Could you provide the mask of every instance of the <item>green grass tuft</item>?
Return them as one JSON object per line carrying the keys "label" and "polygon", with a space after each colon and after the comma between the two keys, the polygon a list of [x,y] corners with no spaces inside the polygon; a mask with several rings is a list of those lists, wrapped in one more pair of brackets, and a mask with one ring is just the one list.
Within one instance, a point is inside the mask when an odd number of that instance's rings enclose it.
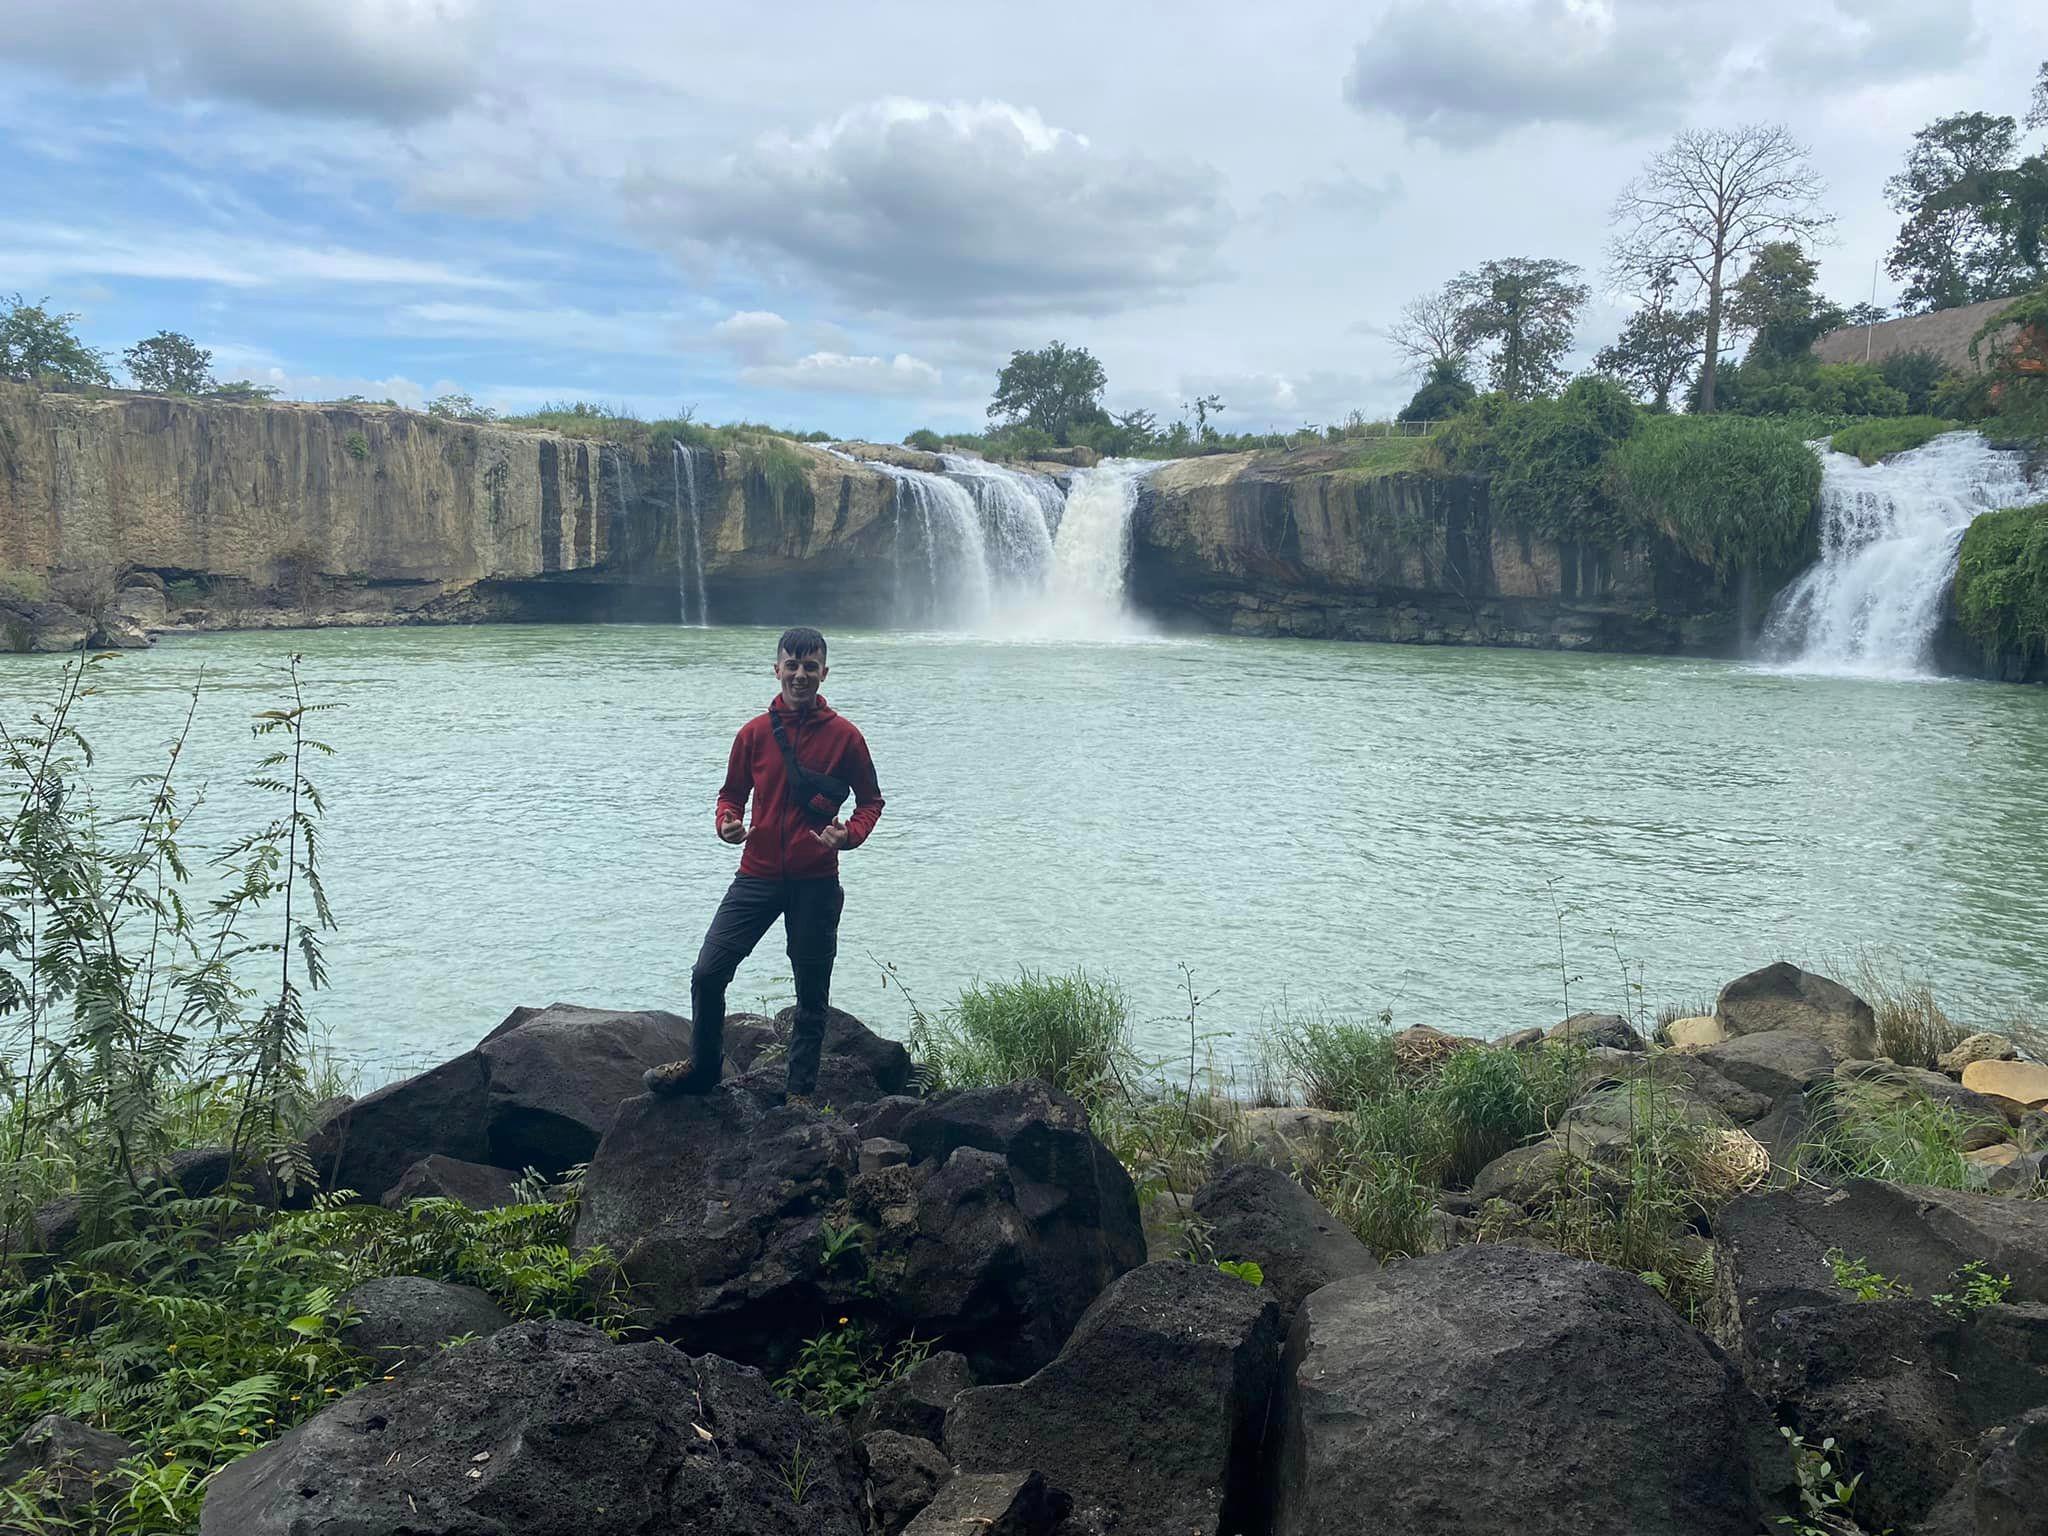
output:
{"label": "green grass tuft", "polygon": [[1135,1062],[1127,1002],[1119,986],[1079,970],[1055,976],[1026,970],[1012,980],[979,982],[962,993],[953,1007],[937,1020],[919,1017],[913,1027],[911,1050],[940,1087],[989,1086],[1035,1077],[1094,1107],[1116,1090],[1120,1072]]}
{"label": "green grass tuft", "polygon": [[1889,418],[1876,418],[1861,422],[1834,433],[1829,444],[1834,452],[1856,456],[1866,466],[1896,454],[1920,447],[1939,435],[1957,430],[1957,423],[1933,416],[1920,415]]}
{"label": "green grass tuft", "polygon": [[1959,623],[1990,658],[2017,656],[2023,660],[2048,652],[2048,503],[1981,514],[1968,526],[1960,546],[1954,592]]}
{"label": "green grass tuft", "polygon": [[1745,569],[1780,571],[1796,559],[1808,543],[1821,481],[1820,463],[1795,431],[1773,420],[1718,415],[1705,417],[1650,417],[1612,453],[1611,468],[1619,500],[1636,523],[1662,533],[1689,556],[1725,578]]}

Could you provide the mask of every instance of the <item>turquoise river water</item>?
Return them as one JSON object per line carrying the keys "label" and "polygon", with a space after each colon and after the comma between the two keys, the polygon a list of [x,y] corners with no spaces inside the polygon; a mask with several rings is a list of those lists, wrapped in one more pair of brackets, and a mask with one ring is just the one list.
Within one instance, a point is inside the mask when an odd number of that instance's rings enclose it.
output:
{"label": "turquoise river water", "polygon": [[[2048,1000],[2048,690],[1973,684],[1823,679],[1703,661],[1241,640],[1005,643],[952,635],[835,633],[828,697],[868,734],[889,806],[870,843],[843,858],[847,904],[835,1001],[892,1035],[908,1028],[903,995],[881,984],[886,961],[929,1010],[978,978],[1081,965],[1123,983],[1149,1049],[1186,1051],[1182,964],[1192,969],[1205,1052],[1221,1066],[1248,1059],[1261,1021],[1282,1009],[1323,1008],[1488,1035],[1559,1018],[1569,977],[1571,1007],[1625,1008],[1635,974],[1649,1006],[1702,1004],[1729,977],[1780,956],[1844,968],[1859,948],[1930,979],[1973,1022]],[[515,1004],[558,1000],[687,1011],[687,967],[736,856],[713,836],[710,805],[734,728],[771,697],[771,631],[613,626],[344,630],[180,638],[110,661],[80,716],[110,802],[161,756],[204,669],[185,781],[210,786],[187,843],[214,846],[255,817],[249,716],[280,699],[278,664],[296,648],[333,757],[313,768],[329,800],[323,863],[340,927],[330,938],[331,984],[313,1010],[336,1052],[380,1077],[470,1045]],[[0,716],[12,727],[56,686],[57,659],[0,658]],[[779,929],[739,975],[733,1007],[788,1001]]]}

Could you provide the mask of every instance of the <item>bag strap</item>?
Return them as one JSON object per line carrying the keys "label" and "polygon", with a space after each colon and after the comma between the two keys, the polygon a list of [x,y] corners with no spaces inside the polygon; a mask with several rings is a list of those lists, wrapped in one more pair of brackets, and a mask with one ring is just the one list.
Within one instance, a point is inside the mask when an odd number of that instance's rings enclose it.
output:
{"label": "bag strap", "polygon": [[771,705],[769,712],[772,733],[785,763],[785,794],[792,804],[803,804],[800,777],[802,770],[777,709]]}

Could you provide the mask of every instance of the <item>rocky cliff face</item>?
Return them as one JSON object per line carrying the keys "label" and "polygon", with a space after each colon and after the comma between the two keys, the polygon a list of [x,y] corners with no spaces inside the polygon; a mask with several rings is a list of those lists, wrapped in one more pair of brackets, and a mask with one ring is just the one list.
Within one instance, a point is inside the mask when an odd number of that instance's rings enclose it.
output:
{"label": "rocky cliff face", "polygon": [[1655,651],[1726,649],[1737,643],[1742,623],[1743,594],[1724,590],[1674,550],[1645,541],[1615,550],[1540,538],[1495,523],[1483,478],[1366,472],[1338,468],[1346,449],[1337,447],[1280,455],[1233,455],[1181,461],[1153,475],[1135,516],[1130,591],[1146,611],[1233,633],[1360,640]]}

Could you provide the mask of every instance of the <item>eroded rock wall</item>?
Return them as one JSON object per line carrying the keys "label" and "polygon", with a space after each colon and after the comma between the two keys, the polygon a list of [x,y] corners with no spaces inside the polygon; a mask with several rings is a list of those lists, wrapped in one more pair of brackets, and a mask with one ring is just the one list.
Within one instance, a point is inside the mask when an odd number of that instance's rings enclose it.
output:
{"label": "eroded rock wall", "polygon": [[1130,589],[1138,606],[1161,617],[1230,633],[1356,640],[1661,651],[1722,649],[1734,644],[1740,627],[1739,603],[1672,552],[1641,541],[1615,550],[1536,537],[1494,519],[1484,479],[1408,472],[1371,473],[1339,468],[1343,449],[1287,454],[1218,456],[1170,464],[1150,479],[1135,516]]}

